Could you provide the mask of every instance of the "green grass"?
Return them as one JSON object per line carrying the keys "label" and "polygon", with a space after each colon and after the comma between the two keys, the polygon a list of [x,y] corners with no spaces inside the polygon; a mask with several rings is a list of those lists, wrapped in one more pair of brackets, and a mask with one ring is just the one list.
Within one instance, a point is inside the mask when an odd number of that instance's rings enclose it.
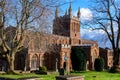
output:
{"label": "green grass", "polygon": [[[86,72],[72,73],[69,75],[84,75],[85,76],[85,80],[120,80],[120,73],[115,73],[111,74],[113,73],[103,72],[98,72],[92,71],[88,71]],[[55,73],[51,74],[53,73],[51,73],[47,75],[42,75],[30,74],[32,73],[28,74],[29,73],[26,74],[12,75],[3,74],[5,75],[1,74],[0,73],[0,77],[14,78],[15,79],[26,77],[34,77],[32,76],[36,77],[40,77],[40,80],[55,80],[55,76],[58,76],[58,72],[57,74]]]}
{"label": "green grass", "polygon": [[30,77],[39,77],[39,75],[33,74],[14,74],[16,75],[8,74],[0,74],[0,77],[11,78],[16,79],[21,78],[25,77],[23,78]]}
{"label": "green grass", "polygon": [[14,79],[23,78],[36,77],[40,78],[40,80],[55,80],[55,76],[58,76],[58,73],[54,73],[54,74],[49,73],[48,75],[42,75],[31,73],[21,73],[13,75],[11,74],[0,74],[0,77],[5,78],[9,78]]}
{"label": "green grass", "polygon": [[88,72],[74,73],[71,74],[78,75],[84,75],[85,76],[85,80],[120,80],[120,73],[114,73],[102,72],[88,71]]}

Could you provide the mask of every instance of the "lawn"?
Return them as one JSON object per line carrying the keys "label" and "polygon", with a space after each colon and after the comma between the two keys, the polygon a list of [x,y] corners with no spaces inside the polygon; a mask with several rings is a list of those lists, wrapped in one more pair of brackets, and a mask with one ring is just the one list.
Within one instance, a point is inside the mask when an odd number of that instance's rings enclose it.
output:
{"label": "lawn", "polygon": [[17,79],[20,78],[25,78],[36,77],[41,79],[39,80],[55,80],[55,76],[58,76],[58,73],[53,73],[55,74],[51,73],[47,74],[49,75],[42,75],[31,73],[21,73],[13,75],[11,74],[1,74],[0,72],[0,77],[5,78]]}
{"label": "lawn", "polygon": [[114,73],[102,72],[88,71],[88,72],[74,73],[71,74],[78,75],[84,75],[85,76],[85,80],[120,80],[120,73]]}
{"label": "lawn", "polygon": [[[84,75],[85,76],[85,80],[120,80],[120,73],[114,73],[114,74],[106,72],[96,72],[92,71],[88,71],[86,72],[72,73],[69,75]],[[1,74],[0,73],[0,77],[4,77],[15,78],[15,79],[23,77],[34,77],[32,76],[36,77],[40,77],[40,80],[55,80],[55,76],[58,76],[58,73],[52,73],[54,74],[50,73],[47,75],[43,75],[29,74],[25,74],[13,75],[9,75],[3,74],[5,75]]]}
{"label": "lawn", "polygon": [[22,73],[24,74],[20,73],[22,74],[14,74],[16,75],[8,74],[0,74],[0,77],[9,78],[17,79],[20,78],[33,77],[39,77],[39,75],[34,74]]}

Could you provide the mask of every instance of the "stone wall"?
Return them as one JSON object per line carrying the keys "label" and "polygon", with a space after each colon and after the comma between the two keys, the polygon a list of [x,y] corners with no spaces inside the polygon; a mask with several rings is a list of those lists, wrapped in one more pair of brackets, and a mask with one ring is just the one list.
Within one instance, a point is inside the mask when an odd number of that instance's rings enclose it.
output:
{"label": "stone wall", "polygon": [[63,76],[58,76],[57,75],[56,80],[84,80],[84,76],[76,76],[70,75],[67,75]]}
{"label": "stone wall", "polygon": [[113,52],[109,49],[99,48],[100,52],[99,51],[100,57],[104,59],[105,67],[103,68],[107,69],[111,67],[112,67],[113,63]]}

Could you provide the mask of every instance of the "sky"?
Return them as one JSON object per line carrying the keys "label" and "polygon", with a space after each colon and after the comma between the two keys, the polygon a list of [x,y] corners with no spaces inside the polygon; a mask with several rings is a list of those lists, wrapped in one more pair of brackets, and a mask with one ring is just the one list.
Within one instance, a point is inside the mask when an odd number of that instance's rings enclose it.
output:
{"label": "sky", "polygon": [[[80,8],[81,14],[81,19],[90,20],[92,17],[92,12],[89,8],[91,3],[90,2],[89,0],[71,0],[72,3],[71,2],[73,15],[76,15],[78,10],[78,8]],[[62,7],[64,10],[66,8],[67,10],[70,4],[67,4]],[[65,0],[69,2],[70,0]]]}
{"label": "sky", "polygon": [[[71,3],[72,7],[72,13],[75,17],[76,16],[79,6],[80,8],[81,16],[80,20],[82,21],[83,20],[88,20],[86,21],[92,20],[93,16],[92,10],[90,10],[90,7],[89,9],[91,2],[90,4],[90,0],[73,0],[75,1],[71,0],[72,1],[74,2]],[[81,24],[81,32],[80,35],[81,33],[81,38],[91,40],[97,41],[98,42],[100,47],[105,47],[103,48],[107,47],[111,48],[109,40],[108,40],[105,42],[103,38],[104,37],[102,36],[107,37],[105,33],[106,32],[100,31],[102,30],[96,31],[92,31],[87,29],[83,29],[82,27],[83,27]],[[62,14],[63,14],[67,11],[65,10],[68,10],[70,4],[66,4],[66,5],[61,6],[62,11],[63,10]],[[66,0],[68,3],[70,0]],[[92,5],[94,5],[93,3]]]}
{"label": "sky", "polygon": [[[80,8],[81,14],[81,20],[91,20],[92,18],[92,12],[89,8],[91,3],[90,4],[90,0],[70,0],[66,0],[66,2],[70,2],[71,1],[72,9],[72,13],[75,17],[79,8]],[[63,14],[67,11],[65,10],[68,10],[70,3],[63,5],[59,8],[63,11],[58,11],[61,13],[59,14]]]}
{"label": "sky", "polygon": [[[63,1],[70,2],[71,1],[72,8],[72,12],[73,16],[76,16],[78,9],[80,8],[81,15],[80,19],[81,21],[84,20],[88,20],[86,21],[92,20],[93,16],[92,12],[89,7],[90,7],[90,3],[91,5],[90,1],[92,0],[60,0]],[[93,31],[87,30],[82,28],[83,27],[81,24],[81,31],[80,35],[81,33],[81,37],[85,39],[99,41],[97,42],[101,45],[100,46],[105,45],[105,47],[107,46],[108,48],[109,46],[109,42],[107,42],[106,45],[103,42],[103,41],[102,37],[105,33],[101,31]],[[60,9],[59,14],[61,15],[65,14],[66,10],[68,10],[70,3],[66,3],[68,4],[65,4],[58,8]],[[11,23],[13,23],[12,21]],[[52,24],[51,25],[52,27]]]}

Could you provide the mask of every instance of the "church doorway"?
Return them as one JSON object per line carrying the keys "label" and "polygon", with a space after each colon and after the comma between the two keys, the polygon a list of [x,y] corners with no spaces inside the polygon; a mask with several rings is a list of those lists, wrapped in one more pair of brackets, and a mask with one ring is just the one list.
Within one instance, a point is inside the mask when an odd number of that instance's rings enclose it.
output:
{"label": "church doorway", "polygon": [[31,61],[31,68],[32,70],[36,70],[37,68],[38,63],[38,59],[37,55],[33,55]]}
{"label": "church doorway", "polygon": [[14,64],[15,62],[14,66],[15,64],[14,69],[17,70],[22,70],[23,72],[25,65],[26,54],[21,53],[17,53],[15,56],[15,59]]}

